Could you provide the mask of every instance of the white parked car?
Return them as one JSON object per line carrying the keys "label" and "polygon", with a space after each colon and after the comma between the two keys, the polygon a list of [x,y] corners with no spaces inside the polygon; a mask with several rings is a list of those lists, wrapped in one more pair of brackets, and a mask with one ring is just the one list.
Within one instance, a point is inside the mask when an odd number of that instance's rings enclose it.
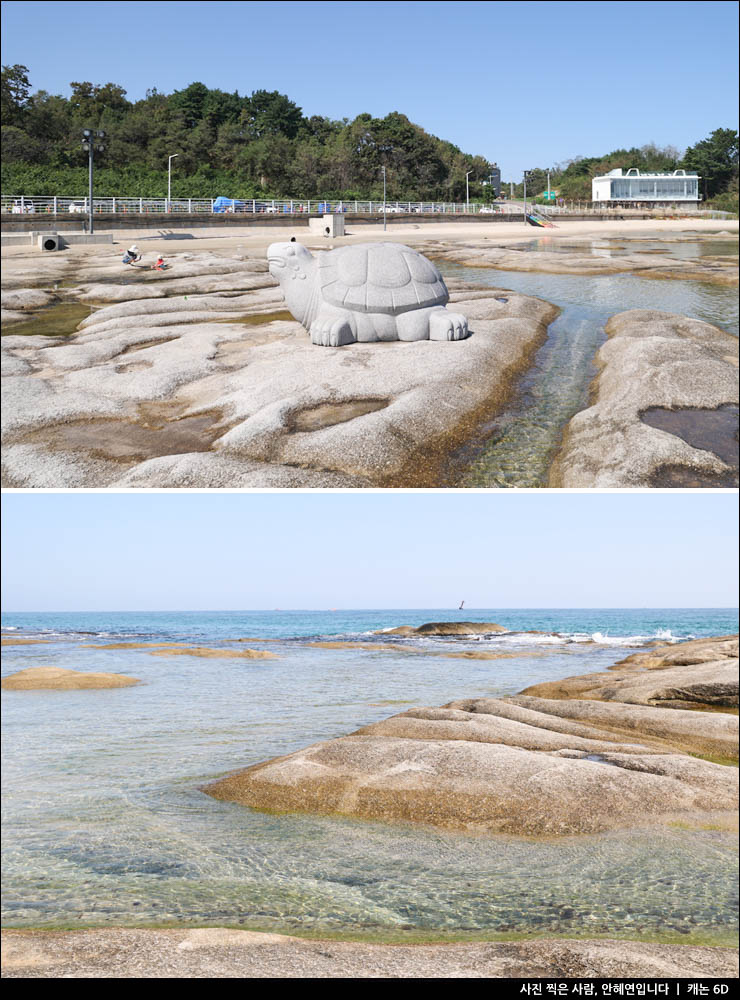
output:
{"label": "white parked car", "polygon": [[405,213],[406,209],[402,207],[394,205],[386,205],[385,210],[383,204],[378,207],[378,212],[382,213],[385,211],[386,214],[397,213]]}
{"label": "white parked car", "polygon": [[493,207],[485,206],[480,208],[479,214],[498,214],[499,209]]}
{"label": "white parked car", "polygon": [[88,210],[86,205],[83,203],[76,203],[72,202],[68,208],[68,212],[75,214],[86,214]]}

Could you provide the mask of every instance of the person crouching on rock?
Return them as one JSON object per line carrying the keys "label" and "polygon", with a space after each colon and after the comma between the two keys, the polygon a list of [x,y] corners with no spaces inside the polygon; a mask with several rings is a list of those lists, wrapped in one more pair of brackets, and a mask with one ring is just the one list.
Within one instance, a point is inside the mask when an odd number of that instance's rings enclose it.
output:
{"label": "person crouching on rock", "polygon": [[155,264],[152,265],[152,269],[163,271],[167,266],[164,261],[163,257],[159,256]]}
{"label": "person crouching on rock", "polygon": [[122,260],[123,263],[128,264],[132,264],[141,259],[141,253],[136,245],[132,245],[126,252]]}

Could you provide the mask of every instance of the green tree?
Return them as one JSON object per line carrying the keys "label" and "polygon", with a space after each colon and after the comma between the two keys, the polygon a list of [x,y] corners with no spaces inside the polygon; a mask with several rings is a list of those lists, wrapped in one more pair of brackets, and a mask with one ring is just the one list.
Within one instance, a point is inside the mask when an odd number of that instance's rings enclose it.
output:
{"label": "green tree", "polygon": [[0,124],[5,125],[21,125],[28,105],[30,90],[30,83],[28,77],[28,67],[19,64],[11,66],[3,66],[0,78]]}
{"label": "green tree", "polygon": [[715,129],[710,136],[687,149],[681,165],[686,169],[694,171],[700,175],[705,200],[710,199],[737,186],[738,176],[738,131],[730,129]]}
{"label": "green tree", "polygon": [[290,138],[295,138],[303,122],[302,110],[286,96],[276,91],[271,92],[260,90],[252,93],[246,105],[246,123],[252,137],[259,139],[269,136],[281,135]]}

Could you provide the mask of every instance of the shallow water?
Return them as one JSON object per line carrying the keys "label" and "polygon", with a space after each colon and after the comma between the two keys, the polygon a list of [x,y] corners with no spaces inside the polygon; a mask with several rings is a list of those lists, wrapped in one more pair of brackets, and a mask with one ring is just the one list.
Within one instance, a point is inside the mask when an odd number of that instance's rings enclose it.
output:
{"label": "shallow water", "polygon": [[64,336],[70,336],[76,332],[80,323],[90,315],[93,309],[92,305],[75,302],[62,302],[39,311],[27,320],[4,327],[2,331],[2,336],[44,336],[54,338]]}
{"label": "shallow water", "polygon": [[[631,934],[679,932],[723,940],[736,928],[733,842],[720,831],[669,828],[659,835],[633,832],[538,842],[510,837],[466,837],[423,828],[320,817],[267,815],[207,797],[199,787],[220,774],[348,732],[414,705],[439,705],[453,698],[508,695],[539,681],[604,668],[647,641],[735,631],[737,614],[725,611],[507,611],[492,609],[460,613],[434,611],[40,615],[7,615],[4,635],[34,635],[51,640],[48,645],[4,647],[3,674],[38,665],[119,672],[142,678],[142,686],[114,690],[4,692],[4,918],[7,926],[142,924],[175,921],[368,934],[411,928],[434,932],[474,930],[496,933]],[[388,636],[368,634],[394,625],[466,619],[498,622],[512,629],[556,630],[561,635],[503,635],[477,641],[414,639],[401,642],[406,651],[311,648],[306,640],[329,637],[387,645]],[[147,651],[82,648],[117,641],[175,641],[218,647],[238,637],[253,637],[247,645],[278,653],[278,660],[212,660],[151,656]],[[424,655],[462,649],[523,653],[512,659],[470,660]]]}
{"label": "shallow water", "polygon": [[520,379],[513,402],[451,459],[446,484],[462,486],[539,487],[547,485],[549,469],[567,422],[588,404],[589,386],[596,373],[595,354],[605,341],[604,325],[613,314],[631,309],[656,309],[688,316],[716,325],[738,336],[738,300],[736,287],[674,279],[647,279],[628,274],[596,276],[515,272],[437,262],[444,276],[486,286],[507,289],[544,299],[560,307],[562,312],[549,327],[547,340],[537,353],[533,367]]}
{"label": "shallow water", "polygon": [[738,257],[738,240],[729,238],[671,241],[663,240],[657,235],[653,238],[646,236],[638,238],[603,238],[578,241],[563,241],[551,236],[544,236],[506,248],[553,253],[574,254],[581,255],[585,253],[600,257],[615,257],[626,256],[638,253],[654,253],[677,259],[691,259],[720,256],[725,257]]}

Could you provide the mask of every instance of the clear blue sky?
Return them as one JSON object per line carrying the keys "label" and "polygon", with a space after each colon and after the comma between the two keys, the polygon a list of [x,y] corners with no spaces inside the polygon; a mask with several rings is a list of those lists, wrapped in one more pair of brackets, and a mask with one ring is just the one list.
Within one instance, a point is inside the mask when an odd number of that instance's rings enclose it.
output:
{"label": "clear blue sky", "polygon": [[737,4],[733,2],[465,2],[302,2],[243,2],[3,2],[2,63],[28,65],[33,88],[68,95],[70,80],[122,84],[131,100],[143,97],[148,87],[170,92],[198,80],[211,87],[245,94],[262,88],[287,93],[306,113],[351,118],[364,111],[379,117],[397,109],[432,133],[499,163],[505,179],[520,179],[521,170],[652,142],[684,149],[720,127],[737,127]]}
{"label": "clear blue sky", "polygon": [[589,494],[502,491],[466,492],[460,493],[175,493],[7,494],[3,497],[3,593],[7,611],[132,610],[208,610],[451,607],[464,595],[468,607],[733,607],[737,605],[737,496],[713,491]]}

